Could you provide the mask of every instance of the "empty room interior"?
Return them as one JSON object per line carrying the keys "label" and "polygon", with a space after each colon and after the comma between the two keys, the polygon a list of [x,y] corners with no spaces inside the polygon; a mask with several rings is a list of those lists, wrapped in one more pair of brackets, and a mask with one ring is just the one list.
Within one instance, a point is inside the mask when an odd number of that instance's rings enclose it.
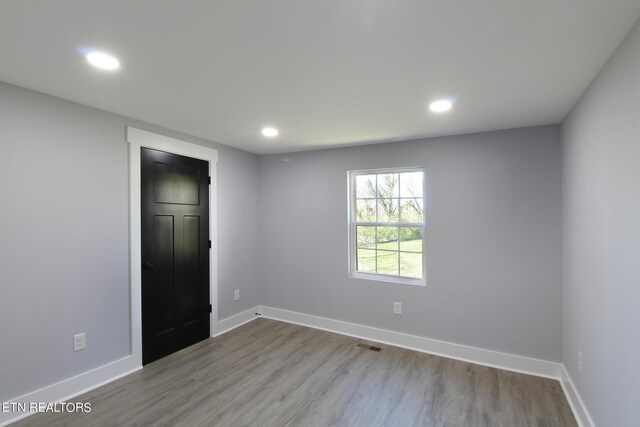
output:
{"label": "empty room interior", "polygon": [[0,4],[0,363],[0,425],[362,426],[533,426],[640,427],[640,51],[640,0],[335,1],[3,0]]}

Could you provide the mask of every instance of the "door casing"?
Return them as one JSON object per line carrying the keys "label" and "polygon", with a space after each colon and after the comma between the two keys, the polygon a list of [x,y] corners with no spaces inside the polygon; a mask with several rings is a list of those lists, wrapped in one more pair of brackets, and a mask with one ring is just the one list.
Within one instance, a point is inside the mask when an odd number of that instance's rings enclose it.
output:
{"label": "door casing", "polygon": [[209,220],[211,245],[210,256],[210,302],[212,306],[212,314],[210,318],[210,335],[215,336],[219,331],[218,323],[217,256],[218,251],[217,238],[217,169],[218,153],[215,149],[164,136],[151,132],[128,126],[126,130],[126,139],[129,144],[130,202],[130,353],[137,365],[142,366],[141,271],[141,213],[140,148],[145,147],[180,155],[204,160],[209,162],[209,174],[211,181],[209,188]]}

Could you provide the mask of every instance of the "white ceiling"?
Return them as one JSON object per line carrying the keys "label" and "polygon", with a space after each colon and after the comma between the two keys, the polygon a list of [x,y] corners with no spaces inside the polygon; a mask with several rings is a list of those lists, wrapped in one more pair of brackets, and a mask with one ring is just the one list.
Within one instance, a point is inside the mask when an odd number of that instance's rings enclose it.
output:
{"label": "white ceiling", "polygon": [[[187,0],[0,0],[0,80],[261,154],[519,127],[560,122],[640,15],[640,0]],[[104,50],[118,56],[123,67],[116,72],[106,72],[90,67],[78,50],[84,47]],[[428,111],[428,102],[444,95],[459,98],[452,112],[438,116]],[[280,136],[269,141],[259,133],[266,124],[279,128]]]}

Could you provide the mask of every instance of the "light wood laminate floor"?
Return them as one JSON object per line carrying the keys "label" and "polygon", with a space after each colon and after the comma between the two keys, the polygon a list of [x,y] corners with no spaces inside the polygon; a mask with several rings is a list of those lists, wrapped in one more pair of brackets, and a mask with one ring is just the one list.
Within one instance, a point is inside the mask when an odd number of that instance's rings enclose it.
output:
{"label": "light wood laminate floor", "polygon": [[207,340],[146,366],[140,371],[71,400],[92,403],[90,414],[38,414],[20,421],[17,425],[53,426],[152,425],[209,426],[464,426],[577,426],[558,381],[481,366],[386,345],[378,352],[355,347],[362,340],[300,326],[260,318],[219,337]]}

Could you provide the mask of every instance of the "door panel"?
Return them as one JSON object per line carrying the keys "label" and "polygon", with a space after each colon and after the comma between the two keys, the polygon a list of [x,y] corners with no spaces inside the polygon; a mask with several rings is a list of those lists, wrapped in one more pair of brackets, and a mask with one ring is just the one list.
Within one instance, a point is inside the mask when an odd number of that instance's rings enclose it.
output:
{"label": "door panel", "polygon": [[199,314],[198,309],[199,305],[199,294],[197,291],[197,285],[200,281],[198,265],[197,260],[199,259],[200,243],[199,239],[200,233],[200,218],[195,216],[185,216],[183,219],[183,225],[184,235],[183,244],[184,280],[185,288],[180,299],[182,305],[180,310],[184,315],[182,321],[184,325],[199,320]]}
{"label": "door panel", "polygon": [[208,162],[151,149],[141,148],[142,249],[142,303],[143,365],[209,337],[209,193]]}
{"label": "door panel", "polygon": [[155,183],[154,194],[156,203],[199,205],[199,170],[178,165],[173,165],[156,162],[154,165],[155,179]]}
{"label": "door panel", "polygon": [[153,291],[148,293],[150,303],[149,307],[153,307],[156,315],[153,323],[149,324],[149,330],[155,334],[164,333],[175,328],[175,316],[173,290],[174,258],[174,217],[166,215],[154,215],[153,240],[155,255],[154,260],[155,270],[152,277],[148,277],[155,282],[152,288],[147,279],[147,285]]}

